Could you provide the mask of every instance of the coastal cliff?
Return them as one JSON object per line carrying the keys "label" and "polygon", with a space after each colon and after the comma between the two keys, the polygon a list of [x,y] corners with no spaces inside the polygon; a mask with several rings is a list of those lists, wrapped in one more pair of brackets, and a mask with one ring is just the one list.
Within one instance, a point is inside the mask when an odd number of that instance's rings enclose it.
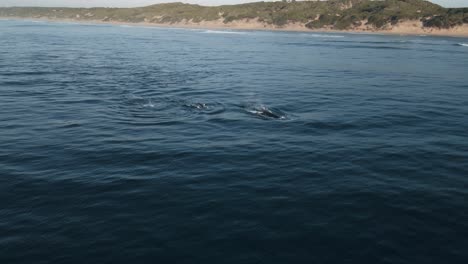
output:
{"label": "coastal cliff", "polygon": [[136,8],[66,8],[20,7],[0,8],[0,17],[7,18],[20,18],[110,23],[135,23],[164,26],[197,27],[251,29],[293,30],[314,31],[338,31],[375,32],[405,34],[426,34],[468,36],[468,8],[444,8],[438,5],[422,0],[385,0],[381,1],[361,0],[331,0],[325,1],[262,2],[234,5],[216,6],[204,6],[180,3],[160,4]]}

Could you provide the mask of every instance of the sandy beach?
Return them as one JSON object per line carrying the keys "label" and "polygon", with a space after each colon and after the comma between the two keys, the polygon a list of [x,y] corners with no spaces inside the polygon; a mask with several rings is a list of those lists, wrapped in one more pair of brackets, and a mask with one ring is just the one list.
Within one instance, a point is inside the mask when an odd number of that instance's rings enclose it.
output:
{"label": "sandy beach", "polygon": [[161,23],[139,22],[138,23],[114,21],[91,20],[75,19],[54,19],[42,17],[33,17],[29,18],[19,17],[0,17],[0,19],[29,20],[33,20],[53,22],[63,22],[89,24],[131,25],[134,26],[157,27],[174,28],[187,28],[210,29],[258,30],[279,31],[317,32],[340,33],[355,33],[376,34],[411,35],[445,36],[462,37],[468,37],[468,23],[449,29],[428,28],[423,26],[421,21],[402,21],[395,25],[389,25],[384,29],[376,29],[370,26],[366,25],[366,21],[362,21],[362,26],[357,27],[347,30],[335,30],[331,28],[313,29],[309,29],[302,23],[289,23],[283,26],[278,26],[261,22],[256,19],[245,20],[238,20],[228,23],[224,23],[222,19],[210,21],[193,22],[191,21],[183,21],[175,23]]}

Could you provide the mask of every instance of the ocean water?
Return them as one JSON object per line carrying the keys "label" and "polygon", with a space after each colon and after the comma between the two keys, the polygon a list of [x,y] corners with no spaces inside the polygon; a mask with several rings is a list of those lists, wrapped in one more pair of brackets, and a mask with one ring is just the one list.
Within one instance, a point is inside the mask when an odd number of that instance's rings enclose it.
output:
{"label": "ocean water", "polygon": [[244,31],[200,30],[2,20],[0,24],[0,263],[366,263],[467,263],[468,255],[468,39],[444,37]]}

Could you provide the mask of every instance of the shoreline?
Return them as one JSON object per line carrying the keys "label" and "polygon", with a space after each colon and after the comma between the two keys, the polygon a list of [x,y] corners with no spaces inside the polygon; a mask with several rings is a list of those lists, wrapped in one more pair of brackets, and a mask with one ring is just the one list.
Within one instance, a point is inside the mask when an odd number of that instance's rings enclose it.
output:
{"label": "shoreline", "polygon": [[445,29],[423,29],[419,21],[405,21],[398,24],[392,28],[387,30],[367,28],[358,28],[346,30],[336,30],[328,28],[316,29],[310,29],[299,23],[289,23],[282,27],[267,24],[252,20],[245,21],[239,20],[226,24],[219,20],[209,21],[203,21],[198,23],[194,23],[190,21],[186,21],[175,23],[161,23],[139,22],[106,21],[98,20],[87,20],[65,19],[55,19],[40,17],[0,17],[0,20],[46,21],[45,22],[88,24],[111,25],[124,25],[140,27],[172,28],[187,29],[228,30],[243,30],[266,31],[293,32],[329,33],[371,34],[388,35],[419,36],[442,36],[451,37],[468,38],[468,23],[449,30]]}

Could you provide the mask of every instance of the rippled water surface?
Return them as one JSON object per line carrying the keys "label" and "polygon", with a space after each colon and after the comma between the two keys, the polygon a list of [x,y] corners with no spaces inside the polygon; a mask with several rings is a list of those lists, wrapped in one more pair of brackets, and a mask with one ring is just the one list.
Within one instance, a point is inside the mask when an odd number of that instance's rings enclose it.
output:
{"label": "rippled water surface", "polygon": [[0,263],[387,263],[467,263],[468,250],[468,39],[419,36],[397,36],[172,29],[0,20]]}

